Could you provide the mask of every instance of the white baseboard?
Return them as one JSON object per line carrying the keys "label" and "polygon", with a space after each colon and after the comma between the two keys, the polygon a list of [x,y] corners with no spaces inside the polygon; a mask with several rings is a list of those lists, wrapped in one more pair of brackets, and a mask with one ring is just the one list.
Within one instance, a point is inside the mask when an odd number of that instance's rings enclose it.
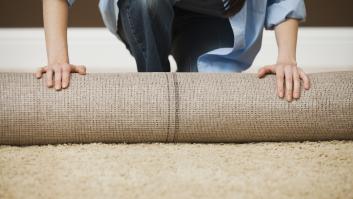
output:
{"label": "white baseboard", "polygon": [[[68,32],[69,46],[70,62],[76,64],[86,64],[88,72],[129,72],[136,71],[135,61],[123,44],[104,28],[70,28]],[[301,28],[299,34],[297,59],[301,67],[308,71],[353,70],[353,28]],[[0,29],[0,72],[33,72],[37,67],[46,65],[46,54],[45,47],[44,32],[42,28],[8,28],[4,29]],[[261,51],[256,58],[252,67],[247,72],[256,72],[258,68],[264,65],[273,63],[276,59],[277,51],[275,39],[273,31],[264,31],[263,45]],[[176,69],[175,62],[172,61],[172,70]]]}

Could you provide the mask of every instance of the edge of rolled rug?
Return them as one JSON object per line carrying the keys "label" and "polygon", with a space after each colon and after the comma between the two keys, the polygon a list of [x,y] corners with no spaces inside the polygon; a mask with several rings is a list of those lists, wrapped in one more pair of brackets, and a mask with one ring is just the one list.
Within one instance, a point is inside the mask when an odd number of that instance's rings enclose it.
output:
{"label": "edge of rolled rug", "polygon": [[45,77],[37,79],[30,73],[0,73],[0,145],[29,145],[102,142],[107,143],[185,142],[190,143],[232,143],[270,141],[309,141],[332,140],[353,140],[353,71],[340,71],[336,72],[308,73],[312,87],[307,91],[301,86],[300,99],[290,102],[276,96],[276,75],[268,75],[260,79],[254,74],[248,73],[104,73],[72,74],[69,87],[60,91],[46,88]]}

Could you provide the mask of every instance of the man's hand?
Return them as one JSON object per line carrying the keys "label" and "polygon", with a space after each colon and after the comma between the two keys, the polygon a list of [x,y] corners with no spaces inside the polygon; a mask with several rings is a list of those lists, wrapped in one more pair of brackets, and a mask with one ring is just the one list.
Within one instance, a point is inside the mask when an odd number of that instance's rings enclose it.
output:
{"label": "man's hand", "polygon": [[[71,73],[78,73],[82,75],[86,75],[86,70],[85,66],[77,66],[70,64],[65,63],[67,64],[56,64],[48,66],[40,67],[36,70],[35,76],[39,79],[41,78],[43,73],[47,73],[47,85],[49,88],[53,86],[53,83],[55,83],[55,88],[56,90],[60,90],[62,88],[67,88],[69,84],[70,78]],[[54,76],[54,81],[53,79]]]}
{"label": "man's hand", "polygon": [[290,18],[275,26],[275,33],[278,49],[278,55],[276,64],[262,67],[258,72],[259,79],[268,73],[272,73],[276,74],[277,84],[277,95],[281,98],[286,97],[289,102],[293,99],[298,99],[300,94],[300,79],[303,79],[304,83],[304,88],[309,89],[310,85],[308,76],[305,74],[301,68],[297,67],[296,56],[296,49],[298,29],[299,21],[296,19],[292,19]]}
{"label": "man's hand", "polygon": [[[273,73],[276,74],[277,84],[277,95],[282,98],[283,98],[285,93],[288,102],[292,100],[292,98],[297,99],[300,97],[300,80],[301,78],[304,82],[304,88],[308,90],[310,86],[310,84],[308,76],[304,73],[302,69],[296,66],[298,65],[295,64],[282,64],[278,63],[274,65],[265,66],[259,69],[258,74],[259,79],[269,73]],[[284,86],[285,84],[285,88],[284,90]]]}
{"label": "man's hand", "polygon": [[55,83],[55,89],[59,90],[62,88],[67,88],[69,84],[70,78],[70,74],[76,72],[82,75],[86,74],[86,70],[84,66],[78,66],[69,64],[68,50],[67,37],[68,13],[68,5],[67,0],[43,0],[43,15],[46,45],[48,62],[48,66],[41,67],[36,71],[35,75],[37,78],[41,78],[43,73],[47,73],[47,85],[50,89]]}

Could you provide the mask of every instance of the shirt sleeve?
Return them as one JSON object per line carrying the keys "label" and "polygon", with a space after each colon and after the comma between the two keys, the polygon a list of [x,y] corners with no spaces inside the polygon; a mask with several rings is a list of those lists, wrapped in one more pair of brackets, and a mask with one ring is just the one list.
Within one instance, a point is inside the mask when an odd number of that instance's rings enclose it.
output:
{"label": "shirt sleeve", "polygon": [[67,1],[69,8],[71,8],[75,2],[77,0],[67,0]]}
{"label": "shirt sleeve", "polygon": [[273,30],[275,26],[279,24],[289,18],[292,18],[300,20],[301,22],[305,21],[306,15],[306,10],[304,0],[268,0],[266,11],[265,25],[265,29],[269,30]]}

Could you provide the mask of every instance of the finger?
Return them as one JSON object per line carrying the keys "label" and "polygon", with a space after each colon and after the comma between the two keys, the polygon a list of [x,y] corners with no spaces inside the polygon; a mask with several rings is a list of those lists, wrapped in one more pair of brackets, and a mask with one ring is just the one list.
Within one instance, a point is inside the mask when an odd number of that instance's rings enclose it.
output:
{"label": "finger", "polygon": [[265,66],[259,69],[258,73],[258,77],[260,78],[264,76],[264,75],[268,73],[272,73],[273,71],[273,65],[267,65],[269,66]]}
{"label": "finger", "polygon": [[62,74],[62,88],[67,88],[69,84],[71,69],[71,67],[69,66],[65,67],[67,66],[63,67]]}
{"label": "finger", "polygon": [[72,65],[73,68],[72,69],[73,72],[78,73],[82,75],[85,75],[86,73],[86,67],[82,65],[78,66],[76,66]]}
{"label": "finger", "polygon": [[285,89],[286,91],[286,97],[288,101],[291,101],[292,99],[293,83],[293,79],[292,66],[289,66],[285,68],[285,72],[284,72],[286,81],[285,79],[286,85],[285,83],[286,89]]}
{"label": "finger", "polygon": [[277,87],[277,92],[278,96],[282,98],[284,94],[284,90],[283,92],[284,88],[283,89],[284,85],[284,72],[282,67],[279,67],[277,71],[276,71]]}
{"label": "finger", "polygon": [[304,88],[308,90],[310,87],[310,81],[307,75],[301,70],[299,70],[299,75],[302,80],[303,78],[304,84]]}
{"label": "finger", "polygon": [[300,79],[298,69],[296,66],[293,71],[294,88],[293,94],[293,98],[298,99],[300,94]]}
{"label": "finger", "polygon": [[38,67],[35,74],[35,77],[39,79],[40,78],[42,77],[42,73],[44,72],[44,67]]}
{"label": "finger", "polygon": [[46,72],[47,76],[47,85],[48,87],[52,87],[53,85],[53,70],[50,68],[46,70],[48,71]]}
{"label": "finger", "polygon": [[60,90],[61,88],[62,73],[61,68],[57,68],[56,70],[55,68],[55,88],[56,90]]}

